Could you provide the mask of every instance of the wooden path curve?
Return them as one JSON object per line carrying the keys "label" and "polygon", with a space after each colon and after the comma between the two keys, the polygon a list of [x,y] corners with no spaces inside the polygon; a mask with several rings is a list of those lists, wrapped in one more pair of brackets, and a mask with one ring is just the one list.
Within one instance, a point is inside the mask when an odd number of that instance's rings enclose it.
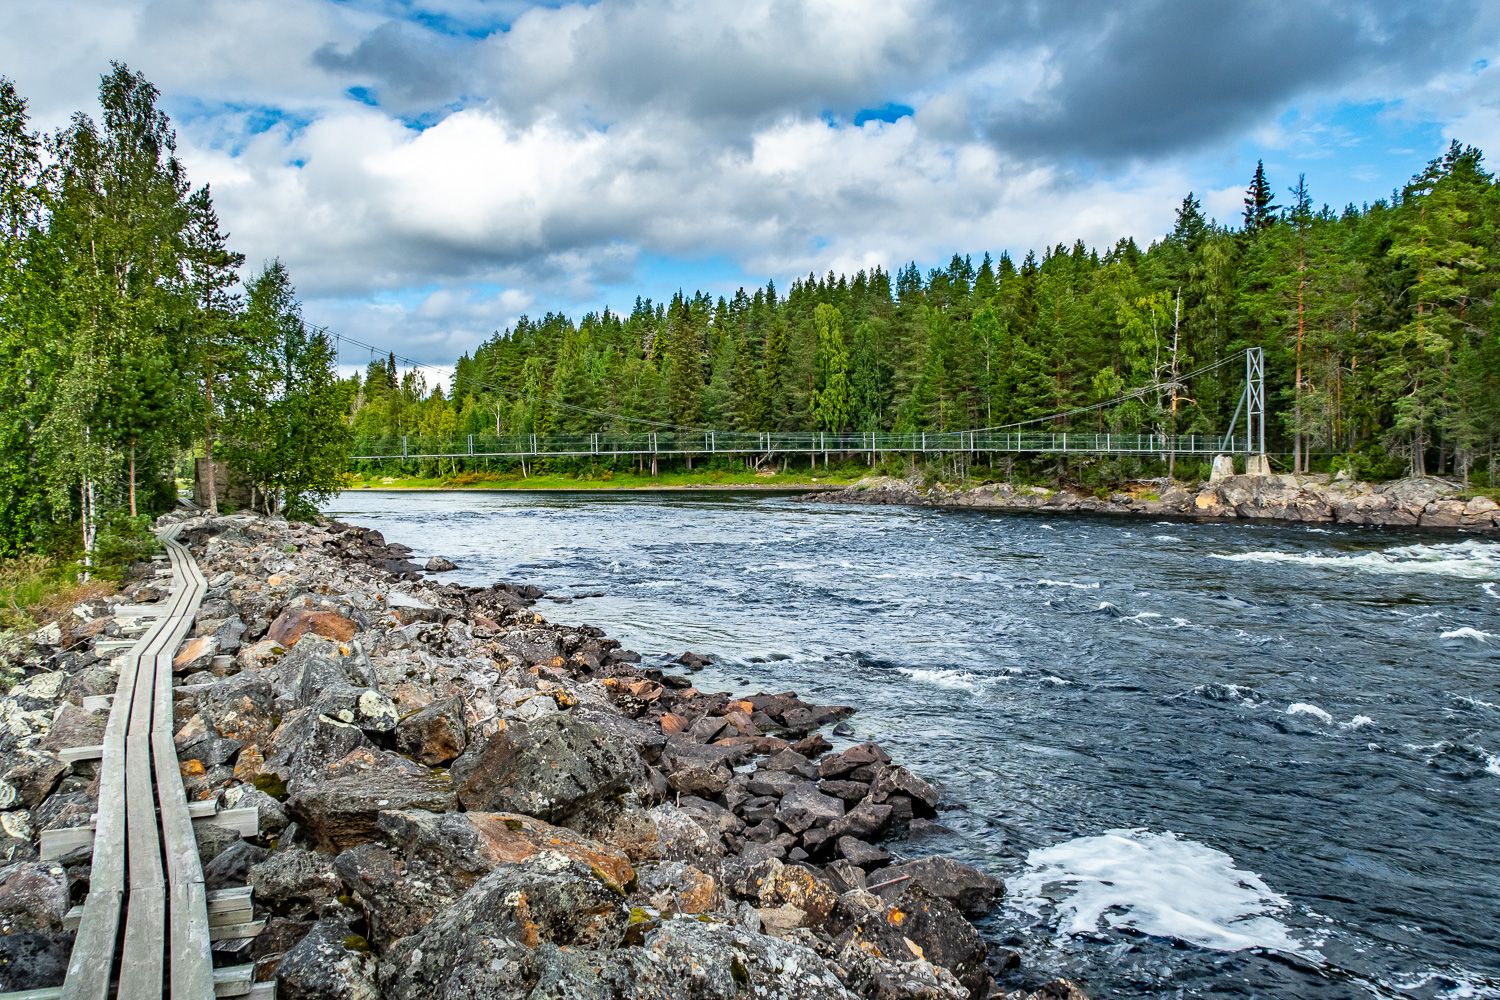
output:
{"label": "wooden path curve", "polygon": [[[173,658],[192,625],[207,588],[205,579],[188,550],[176,540],[180,525],[160,531],[170,563],[174,588],[162,604],[135,609],[157,614],[153,624],[116,662],[120,668],[102,748],[89,894],[82,908],[63,987],[0,994],[0,1000],[105,1000],[112,995],[122,1000],[207,1000],[218,995],[274,998],[274,984],[251,984],[251,966],[214,970],[209,904],[193,826],[194,813],[185,797],[174,738]],[[248,911],[249,889],[215,896],[233,896]]]}

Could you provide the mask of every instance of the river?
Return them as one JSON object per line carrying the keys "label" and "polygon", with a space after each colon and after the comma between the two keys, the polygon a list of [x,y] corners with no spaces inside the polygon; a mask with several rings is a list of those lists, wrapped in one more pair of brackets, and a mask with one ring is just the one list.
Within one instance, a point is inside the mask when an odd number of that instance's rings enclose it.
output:
{"label": "river", "polygon": [[518,493],[358,491],[337,498],[329,512],[462,567],[444,577],[465,583],[532,582],[555,595],[604,594],[536,609],[554,621],[596,624],[654,663],[689,650],[720,658],[695,679],[704,690],[794,690],[811,701],[857,705],[854,729],[939,786],[949,806],[938,820],[952,831],[905,850],[957,856],[1007,879],[1007,900],[980,928],[995,943],[1019,950],[1029,971],[1073,975],[1094,997],[1500,997],[1500,543],[1458,535],[1290,526],[1182,523],[797,503],[785,497],[743,493]]}

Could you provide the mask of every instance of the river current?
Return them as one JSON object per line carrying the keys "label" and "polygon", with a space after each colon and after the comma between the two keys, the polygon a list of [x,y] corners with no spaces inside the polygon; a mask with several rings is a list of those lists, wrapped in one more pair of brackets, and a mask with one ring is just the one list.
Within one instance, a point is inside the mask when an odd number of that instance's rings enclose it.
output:
{"label": "river current", "polygon": [[873,739],[944,792],[940,822],[953,832],[901,847],[912,856],[947,853],[1004,877],[1007,900],[980,928],[992,942],[1021,951],[1026,975],[1069,974],[1094,997],[1500,997],[1500,544],[1470,536],[1295,526],[1188,523],[797,503],[785,497],[740,493],[359,493],[338,497],[329,512],[462,567],[444,577],[466,583],[533,582],[554,595],[602,594],[536,608],[553,621],[596,624],[656,664],[690,649],[719,659],[694,680],[703,690],[796,691],[810,701],[856,705],[855,740]]}

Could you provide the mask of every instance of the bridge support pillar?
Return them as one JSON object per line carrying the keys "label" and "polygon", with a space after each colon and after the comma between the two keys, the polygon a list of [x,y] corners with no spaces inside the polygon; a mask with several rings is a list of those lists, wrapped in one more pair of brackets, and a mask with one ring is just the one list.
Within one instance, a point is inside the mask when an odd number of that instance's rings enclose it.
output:
{"label": "bridge support pillar", "polygon": [[1234,464],[1232,455],[1216,455],[1213,461],[1209,483],[1216,483],[1234,474]]}
{"label": "bridge support pillar", "polygon": [[1267,455],[1261,454],[1247,456],[1246,463],[1246,475],[1268,476],[1272,474]]}

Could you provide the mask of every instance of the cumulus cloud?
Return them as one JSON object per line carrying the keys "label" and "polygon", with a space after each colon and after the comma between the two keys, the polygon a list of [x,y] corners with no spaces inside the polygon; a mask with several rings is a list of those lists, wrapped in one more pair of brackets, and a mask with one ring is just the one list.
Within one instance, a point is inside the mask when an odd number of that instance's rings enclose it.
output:
{"label": "cumulus cloud", "polygon": [[1274,127],[1290,102],[1310,98],[1399,101],[1483,135],[1500,134],[1492,74],[1470,68],[1500,34],[1492,7],[1473,0],[1280,0],[1238,5],[1175,1],[748,0],[731,5],[671,0],[613,0],[545,6],[482,0],[132,0],[53,0],[0,12],[0,71],[14,77],[46,125],[92,103],[92,87],[110,58],[122,58],[161,86],[194,179],[211,182],[223,219],[254,264],[278,255],[289,264],[319,321],[405,342],[433,358],[448,357],[527,307],[590,300],[600,285],[625,285],[640,259],[728,260],[748,274],[774,276],[944,258],[955,249],[1022,248],[1081,238],[1096,245],[1163,232],[1189,186],[1223,217],[1236,215],[1238,191],[1193,177],[1192,157]]}

